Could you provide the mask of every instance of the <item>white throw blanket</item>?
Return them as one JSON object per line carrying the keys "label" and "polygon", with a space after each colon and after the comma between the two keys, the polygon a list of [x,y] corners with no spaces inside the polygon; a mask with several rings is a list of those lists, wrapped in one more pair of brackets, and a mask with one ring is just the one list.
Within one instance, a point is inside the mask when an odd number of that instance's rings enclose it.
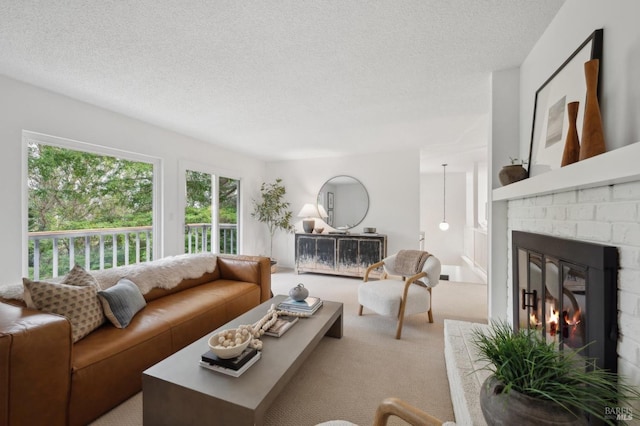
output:
{"label": "white throw blanket", "polygon": [[122,278],[127,278],[136,284],[144,295],[154,288],[170,289],[176,286],[184,279],[193,279],[214,271],[217,264],[217,255],[210,253],[201,253],[199,254],[187,254],[163,258],[153,261],[98,271],[90,271],[99,283],[101,289],[105,289],[114,285]]}

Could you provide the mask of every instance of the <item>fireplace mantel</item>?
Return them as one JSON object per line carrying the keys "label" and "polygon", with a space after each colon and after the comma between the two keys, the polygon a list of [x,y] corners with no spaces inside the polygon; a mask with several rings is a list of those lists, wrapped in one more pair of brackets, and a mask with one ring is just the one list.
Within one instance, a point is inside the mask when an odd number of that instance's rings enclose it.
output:
{"label": "fireplace mantel", "polygon": [[493,201],[503,201],[579,189],[583,189],[640,180],[640,142],[631,144],[576,163],[493,190],[492,195]]}

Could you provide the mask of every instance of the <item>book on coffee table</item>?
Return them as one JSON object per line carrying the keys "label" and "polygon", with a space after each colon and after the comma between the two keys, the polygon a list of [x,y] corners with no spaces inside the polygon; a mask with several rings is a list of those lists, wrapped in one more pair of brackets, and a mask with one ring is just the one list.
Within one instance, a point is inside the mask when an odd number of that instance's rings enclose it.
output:
{"label": "book on coffee table", "polygon": [[257,351],[255,348],[248,347],[237,357],[225,359],[226,358],[220,358],[214,353],[210,350],[205,353],[201,356],[201,361],[205,362],[212,365],[217,365],[225,368],[229,368],[234,370],[238,370],[244,366],[248,362],[256,355]]}
{"label": "book on coffee table", "polygon": [[231,376],[236,377],[240,376],[261,358],[261,352],[255,350],[253,356],[249,357],[247,361],[238,369],[231,368],[225,367],[221,365],[216,364],[212,364],[203,360],[199,361],[200,365],[201,366],[207,369]]}
{"label": "book on coffee table", "polygon": [[283,301],[278,304],[278,309],[286,311],[302,313],[311,314],[315,313],[322,305],[322,300],[319,298],[310,296],[302,301],[296,301],[289,297]]}
{"label": "book on coffee table", "polygon": [[299,320],[299,317],[288,316],[279,316],[276,321],[269,329],[265,331],[265,335],[277,337],[281,336]]}

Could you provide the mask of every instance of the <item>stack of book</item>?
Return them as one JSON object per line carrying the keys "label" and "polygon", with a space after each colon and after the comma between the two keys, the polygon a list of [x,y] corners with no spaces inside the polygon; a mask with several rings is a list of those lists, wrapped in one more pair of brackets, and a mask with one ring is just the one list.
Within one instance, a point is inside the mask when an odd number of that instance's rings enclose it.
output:
{"label": "stack of book", "polygon": [[239,356],[228,359],[219,358],[210,350],[201,356],[200,365],[205,368],[235,377],[239,377],[243,373],[252,365],[260,359],[262,353],[254,348],[248,347]]}
{"label": "stack of book", "polygon": [[277,318],[275,322],[269,329],[265,331],[265,335],[273,336],[278,337],[282,336],[288,329],[296,323],[299,319],[298,317],[282,315]]}
{"label": "stack of book", "polygon": [[291,312],[304,314],[311,315],[317,311],[322,305],[322,300],[319,298],[310,296],[302,301],[296,301],[289,297],[283,301],[278,304],[278,309]]}

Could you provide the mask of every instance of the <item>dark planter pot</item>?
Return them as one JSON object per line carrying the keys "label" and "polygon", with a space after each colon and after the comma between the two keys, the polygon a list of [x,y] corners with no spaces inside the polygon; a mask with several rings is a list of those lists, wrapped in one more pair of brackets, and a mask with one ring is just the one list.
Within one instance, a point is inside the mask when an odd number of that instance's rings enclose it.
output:
{"label": "dark planter pot", "polygon": [[482,411],[488,425],[505,426],[517,425],[522,426],[545,426],[550,425],[557,426],[562,425],[567,426],[588,425],[585,416],[577,416],[550,401],[530,397],[513,390],[503,393],[504,385],[492,375],[486,379],[481,388],[480,401]]}
{"label": "dark planter pot", "polygon": [[527,172],[525,168],[521,165],[508,165],[503,167],[499,173],[499,179],[502,185],[504,186],[527,178]]}

